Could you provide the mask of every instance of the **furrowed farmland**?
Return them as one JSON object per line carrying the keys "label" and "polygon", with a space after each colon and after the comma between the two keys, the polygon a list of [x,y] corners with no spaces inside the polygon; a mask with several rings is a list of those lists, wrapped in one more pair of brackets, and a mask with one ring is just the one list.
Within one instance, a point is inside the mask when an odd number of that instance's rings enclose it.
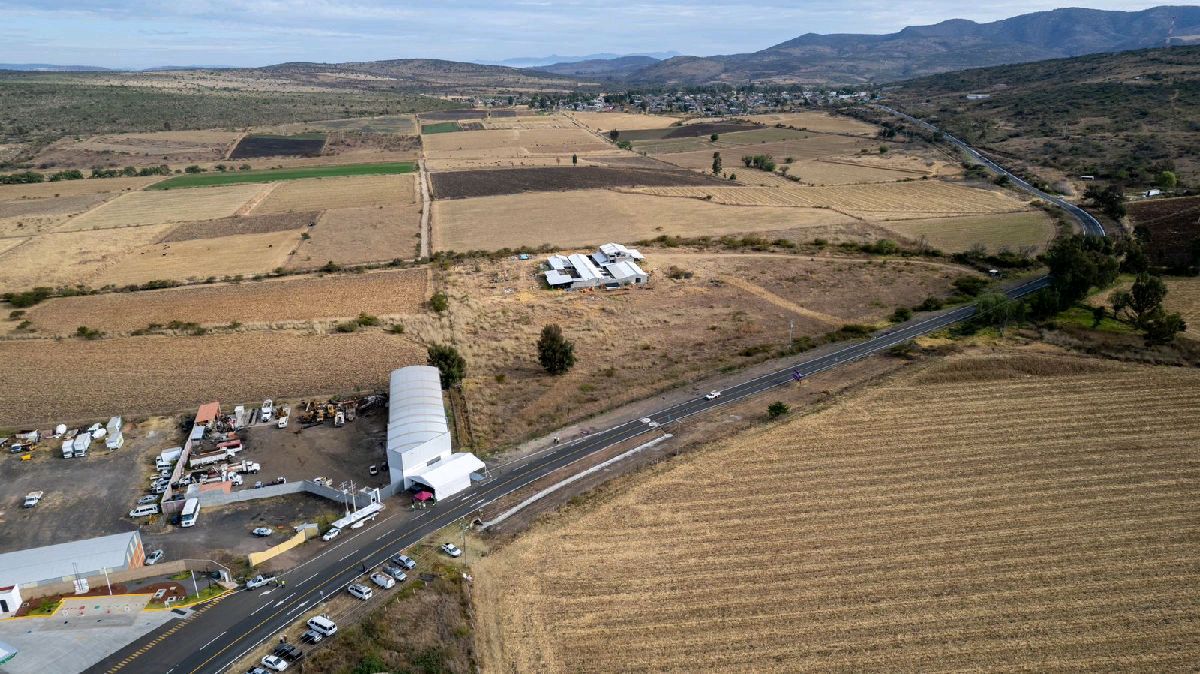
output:
{"label": "furrowed farmland", "polygon": [[1116,364],[1064,355],[1003,351],[962,355],[908,372],[816,413],[757,430],[663,464],[583,506],[554,517],[474,565],[477,647],[483,671],[597,672],[616,671],[730,671],[752,664],[755,671],[1048,669],[1165,671],[1187,669],[1200,657],[1196,640],[1200,539],[1200,463],[1194,451],[1194,421],[1200,413],[1200,374],[1193,370]]}

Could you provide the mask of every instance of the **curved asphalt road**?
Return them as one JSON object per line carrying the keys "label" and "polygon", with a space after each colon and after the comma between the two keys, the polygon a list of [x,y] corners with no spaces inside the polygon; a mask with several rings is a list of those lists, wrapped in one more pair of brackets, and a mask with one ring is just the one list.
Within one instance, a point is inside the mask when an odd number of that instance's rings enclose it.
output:
{"label": "curved asphalt road", "polygon": [[[233,593],[192,617],[166,639],[161,636],[172,624],[140,639],[87,671],[98,673],[112,672],[190,674],[223,672],[254,649],[360,577],[365,569],[376,567],[392,555],[452,523],[475,515],[482,507],[549,474],[626,440],[657,431],[635,418],[614,426],[541,452],[493,471],[488,480],[409,518],[396,516],[397,501],[392,503],[386,517],[359,530],[348,532],[325,552],[281,576],[287,580],[286,587]],[[702,396],[647,414],[660,428],[789,383],[861,359],[971,317],[976,307],[964,306],[911,320],[875,333],[869,340],[850,343],[818,357],[798,358],[788,366],[724,389],[719,397],[709,400]],[[946,138],[1001,174],[1007,175],[1021,188],[1066,209],[1078,219],[1086,232],[1104,234],[1098,222],[1080,208],[1035,189],[948,134]],[[1016,299],[1049,285],[1048,277],[1037,278],[1008,289],[1005,294]],[[882,109],[939,133],[937,128],[886,107]]]}

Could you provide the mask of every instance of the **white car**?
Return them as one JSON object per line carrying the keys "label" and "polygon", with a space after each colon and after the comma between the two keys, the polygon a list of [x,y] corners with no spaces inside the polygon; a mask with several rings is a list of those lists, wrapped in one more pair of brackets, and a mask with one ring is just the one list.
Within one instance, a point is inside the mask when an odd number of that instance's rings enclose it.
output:
{"label": "white car", "polygon": [[326,541],[330,541],[337,537],[341,532],[340,528],[335,527],[331,527],[326,533],[322,535],[322,540]]}
{"label": "white car", "polygon": [[453,558],[459,558],[462,554],[462,550],[452,543],[447,542],[440,546],[442,552]]}
{"label": "white car", "polygon": [[406,555],[399,554],[392,557],[391,561],[400,567],[406,570],[411,570],[416,567],[416,562]]}
{"label": "white car", "polygon": [[261,409],[261,419],[262,423],[269,423],[273,420],[274,410],[273,401],[270,399],[265,399]]}
{"label": "white car", "polygon": [[162,559],[165,553],[162,549],[158,549],[151,553],[147,556],[144,563],[147,565],[153,565]]}
{"label": "white car", "polygon": [[282,658],[275,655],[268,655],[263,657],[261,661],[264,666],[272,670],[279,672],[286,670],[288,667],[287,661]]}
{"label": "white car", "polygon": [[44,496],[44,491],[35,491],[27,494],[22,505],[25,508],[32,508],[36,506]]}
{"label": "white car", "polygon": [[137,506],[146,505],[155,503],[159,501],[159,496],[151,494],[140,497],[136,503]]}
{"label": "white car", "polygon": [[157,515],[160,513],[160,509],[158,505],[151,504],[139,506],[129,512],[129,516],[132,518],[139,518],[153,515]]}
{"label": "white car", "polygon": [[256,527],[252,532],[253,535],[260,537],[268,537],[274,534],[274,530],[269,527]]}
{"label": "white car", "polygon": [[378,571],[370,576],[371,581],[378,586],[384,589],[389,589],[393,587],[396,581],[389,575]]}
{"label": "white car", "polygon": [[705,395],[706,400],[712,400],[717,398],[721,396],[722,392],[718,390],[714,390]]}
{"label": "white car", "polygon": [[246,582],[245,586],[247,590],[253,590],[267,585],[275,581],[275,576],[268,576],[258,575]]}
{"label": "white car", "polygon": [[346,588],[349,594],[361,600],[366,601],[372,598],[373,592],[370,587],[357,583],[352,583]]}
{"label": "white car", "polygon": [[398,582],[404,582],[407,578],[406,572],[397,567],[388,565],[383,567],[383,573],[384,573],[390,576]]}

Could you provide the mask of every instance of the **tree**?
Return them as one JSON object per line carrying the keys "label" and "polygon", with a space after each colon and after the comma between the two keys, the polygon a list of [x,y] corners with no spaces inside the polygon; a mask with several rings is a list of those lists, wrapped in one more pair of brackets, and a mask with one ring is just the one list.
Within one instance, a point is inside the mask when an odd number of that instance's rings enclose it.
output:
{"label": "tree", "polygon": [[710,136],[710,142],[716,142],[719,138],[719,134],[717,133],[712,133]]}
{"label": "tree", "polygon": [[615,129],[608,132],[609,138],[614,141],[618,140],[620,135],[620,131]]}
{"label": "tree", "polygon": [[1186,330],[1187,326],[1180,314],[1176,313],[1167,314],[1160,307],[1145,320],[1144,330],[1145,330],[1144,338],[1147,345],[1168,344],[1172,342],[1177,334]]}
{"label": "tree", "polygon": [[712,172],[714,176],[719,175],[722,169],[722,161],[720,152],[714,152],[713,155],[712,167]]}
{"label": "tree", "polygon": [[539,362],[547,372],[553,375],[561,375],[570,370],[575,364],[574,345],[564,337],[560,326],[556,324],[549,324],[544,327],[537,344]]}
{"label": "tree", "polygon": [[1010,322],[1024,320],[1027,308],[1023,302],[1011,299],[1001,293],[986,293],[978,297],[976,305],[976,313],[974,320],[978,325],[998,327],[1001,335],[1002,335]]}
{"label": "tree", "polygon": [[465,360],[453,345],[433,344],[428,347],[428,364],[438,368],[443,389],[448,389],[459,385],[465,376],[466,366]]}
{"label": "tree", "polygon": [[576,154],[572,154],[572,164],[574,165],[578,165],[578,155]]}
{"label": "tree", "polygon": [[1114,293],[1114,313],[1120,310],[1125,310],[1130,313],[1134,324],[1140,328],[1144,328],[1147,321],[1156,311],[1160,310],[1167,291],[1166,285],[1161,278],[1145,273],[1138,275],[1133,285],[1128,293]]}
{"label": "tree", "polygon": [[1085,190],[1084,198],[1089,200],[1106,215],[1114,220],[1118,220],[1126,215],[1124,190],[1116,184],[1101,188],[1095,185],[1090,186]]}
{"label": "tree", "polygon": [[448,308],[448,296],[442,291],[437,291],[430,297],[429,304],[430,308],[439,313],[445,312]]}
{"label": "tree", "polygon": [[1173,171],[1167,170],[1163,170],[1159,175],[1157,179],[1157,183],[1159,187],[1165,190],[1170,190],[1175,189],[1178,185],[1178,177]]}
{"label": "tree", "polygon": [[1043,257],[1052,277],[1052,288],[1058,293],[1059,309],[1071,306],[1085,297],[1091,288],[1106,288],[1112,285],[1119,275],[1119,262],[1114,254],[1111,240],[1097,236],[1074,235],[1056,240]]}
{"label": "tree", "polygon": [[768,416],[772,419],[776,419],[789,413],[790,409],[788,405],[781,401],[775,401],[768,406]]}

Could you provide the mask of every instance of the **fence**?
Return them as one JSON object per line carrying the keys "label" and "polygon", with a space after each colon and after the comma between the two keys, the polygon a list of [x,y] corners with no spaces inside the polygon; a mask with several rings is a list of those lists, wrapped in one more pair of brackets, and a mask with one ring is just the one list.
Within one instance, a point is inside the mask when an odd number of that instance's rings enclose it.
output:
{"label": "fence", "polygon": [[318,535],[318,527],[314,524],[306,525],[295,535],[291,538],[279,544],[261,552],[253,552],[248,555],[249,564],[253,567],[257,566],[270,559],[296,547],[308,540]]}
{"label": "fence", "polygon": [[[296,493],[307,492],[342,504],[347,501],[347,495],[337,489],[315,482],[306,480],[274,485],[266,485],[260,488],[249,488],[228,492],[202,492],[200,496],[202,506],[216,506],[265,498],[271,498]],[[371,503],[371,496],[361,493],[355,493],[350,495],[356,507],[362,507]],[[381,490],[381,494],[385,496],[391,495],[386,488]]]}

